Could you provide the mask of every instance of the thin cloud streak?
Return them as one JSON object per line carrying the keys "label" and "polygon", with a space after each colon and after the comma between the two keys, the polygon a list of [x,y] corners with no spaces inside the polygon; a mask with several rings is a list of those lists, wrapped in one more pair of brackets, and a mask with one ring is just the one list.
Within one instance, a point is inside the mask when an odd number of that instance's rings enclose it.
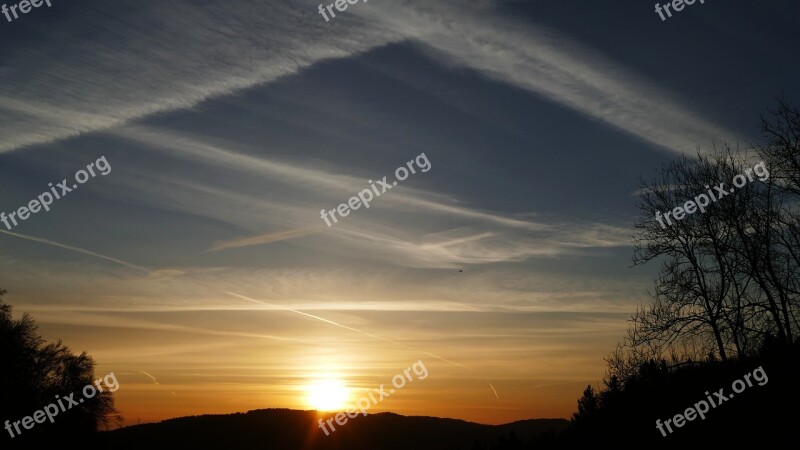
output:
{"label": "thin cloud streak", "polygon": [[499,395],[498,395],[496,390],[495,389],[492,385],[493,384],[489,384],[489,385],[492,390],[498,401],[500,401]]}
{"label": "thin cloud streak", "polygon": [[158,383],[155,377],[144,371],[139,371],[139,373],[141,373],[145,375],[150,378],[153,382],[153,383],[157,385],[161,383]]}
{"label": "thin cloud streak", "polygon": [[[157,331],[221,337],[235,337],[271,340],[282,342],[289,342],[310,343],[306,340],[267,334],[224,331],[195,327],[160,323],[134,319],[129,317],[122,318],[110,315],[90,314],[66,314],[60,309],[48,309],[40,308],[36,320],[41,323],[74,325],[86,327],[113,328]],[[58,314],[53,313],[58,310]]]}
{"label": "thin cloud streak", "polygon": [[[395,340],[385,338],[351,327],[317,316],[300,311],[274,305],[272,305],[284,310],[292,312],[317,320],[367,336],[371,338],[386,342],[408,349],[412,349],[412,348]],[[433,354],[428,352],[423,352],[430,356],[452,365],[471,370],[476,370],[470,367],[442,357]],[[231,292],[228,292],[228,294],[251,301],[259,303],[270,304],[265,302]]]}
{"label": "thin cloud streak", "polygon": [[239,294],[232,292],[224,292],[227,294],[238,298],[257,303],[272,306],[279,310],[292,312],[304,316],[345,329],[356,332],[369,337],[387,342],[394,342],[394,341],[351,327],[317,316],[293,309],[278,305],[270,304],[270,303],[258,300]]}
{"label": "thin cloud streak", "polygon": [[310,228],[300,228],[302,229],[289,230],[277,232],[273,232],[247,237],[218,242],[206,252],[214,252],[226,249],[263,245],[304,236],[317,232],[318,230]]}
{"label": "thin cloud streak", "polygon": [[[365,180],[359,177],[330,173],[322,169],[308,168],[308,164],[294,164],[284,161],[276,161],[260,156],[253,156],[202,141],[186,133],[182,134],[143,126],[128,126],[109,130],[110,134],[140,142],[152,147],[174,152],[195,162],[203,162],[216,167],[224,166],[236,170],[253,173],[276,180],[296,188],[296,192],[306,191],[311,195],[332,191],[350,194],[360,191],[364,186]],[[535,231],[549,229],[547,225],[513,218],[465,207],[457,206],[427,199],[435,194],[404,187],[404,193],[398,192],[380,200],[386,204],[397,203],[428,210],[437,213],[448,213],[454,216],[476,219],[516,228]]]}
{"label": "thin cloud streak", "polygon": [[135,270],[149,273],[150,269],[108,256],[97,253],[92,251],[42,238],[17,233],[4,230],[0,230],[1,233],[28,240],[53,246],[91,256],[113,262]]}

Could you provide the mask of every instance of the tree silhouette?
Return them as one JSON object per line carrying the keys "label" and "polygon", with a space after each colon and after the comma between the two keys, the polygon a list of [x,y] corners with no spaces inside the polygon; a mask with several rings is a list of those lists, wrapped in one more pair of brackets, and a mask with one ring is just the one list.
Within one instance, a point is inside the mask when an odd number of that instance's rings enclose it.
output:
{"label": "tree silhouette", "polygon": [[[0,289],[0,420],[13,422],[32,415],[49,404],[57,402],[56,396],[65,397],[75,392],[75,399],[83,398],[82,389],[94,382],[94,361],[87,353],[76,355],[60,342],[47,344],[38,334],[38,327],[32,317],[26,313],[18,320],[13,319],[11,306],[1,300],[6,291]],[[113,407],[112,393],[104,391],[67,410],[59,411],[52,424],[46,420],[29,430],[22,428],[23,432],[12,438],[9,432],[3,431],[3,439],[13,445],[28,447],[33,443],[55,442],[74,437],[87,438],[102,428],[106,428],[119,421],[118,411]]]}
{"label": "tree silhouette", "polygon": [[[672,448],[695,445],[698,440],[713,435],[716,446],[739,445],[743,437],[766,437],[775,442],[795,440],[796,414],[784,410],[800,404],[800,390],[796,390],[796,378],[800,368],[800,164],[800,111],[779,97],[777,107],[761,122],[765,143],[742,150],[724,146],[662,165],[654,179],[641,182],[640,219],[636,224],[634,265],[658,262],[661,270],[655,281],[651,302],[640,307],[631,319],[627,335],[610,358],[603,388],[598,392],[587,386],[572,418],[572,426],[553,443],[535,448],[572,448],[611,445],[640,448]],[[736,400],[714,408],[707,418],[663,431],[659,427],[716,389],[730,393],[731,381],[749,376],[757,366],[769,374],[769,384],[736,392]],[[713,189],[719,197],[700,210],[662,224],[658,217]],[[756,177],[742,183],[748,172]]]}
{"label": "tree silhouette", "polygon": [[[744,151],[725,146],[692,158],[685,157],[662,166],[653,180],[641,180],[640,219],[636,225],[634,264],[661,262],[661,272],[655,283],[652,302],[635,313],[623,350],[611,358],[612,371],[623,381],[644,361],[672,356],[672,364],[682,364],[691,359],[697,361],[710,357],[724,362],[730,358],[755,353],[769,338],[790,346],[797,335],[800,310],[800,135],[800,111],[779,98],[778,106],[768,118],[762,118],[762,130],[767,142]],[[695,211],[679,219],[664,219],[676,207],[689,205],[692,200]],[[704,211],[698,206],[704,200]]]}
{"label": "tree silhouette", "polygon": [[592,415],[599,409],[600,399],[591,385],[588,385],[584,391],[582,396],[578,401],[578,411],[573,414],[572,419],[573,425],[580,426],[583,419]]}

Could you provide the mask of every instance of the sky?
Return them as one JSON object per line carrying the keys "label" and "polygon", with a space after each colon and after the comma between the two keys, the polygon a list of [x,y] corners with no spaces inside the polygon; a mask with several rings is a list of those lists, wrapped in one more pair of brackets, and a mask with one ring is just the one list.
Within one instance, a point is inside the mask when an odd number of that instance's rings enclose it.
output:
{"label": "sky", "polygon": [[[800,102],[800,61],[796,57],[800,6],[792,1],[699,1],[662,21],[650,1],[359,0],[326,21],[315,2],[303,0],[52,1],[10,21],[0,14],[0,210],[7,215],[50,191],[64,196],[12,227],[0,225],[0,285],[17,316],[29,311],[39,323],[42,336],[94,356],[98,376],[114,371],[121,385],[114,398],[127,424],[208,413],[228,413],[269,407],[314,409],[310,387],[332,380],[339,384],[348,406],[421,360],[430,375],[407,384],[370,411],[448,417],[493,424],[538,417],[570,417],[585,385],[599,383],[605,372],[604,359],[624,336],[628,318],[648,297],[658,266],[631,267],[633,223],[637,220],[638,177],[651,178],[662,163],[725,143],[744,146],[760,141],[759,120],[780,94]],[[385,178],[392,187],[330,225],[320,216]],[[415,163],[416,172],[392,185],[396,168]],[[92,163],[94,172],[80,186],[73,177]]]}

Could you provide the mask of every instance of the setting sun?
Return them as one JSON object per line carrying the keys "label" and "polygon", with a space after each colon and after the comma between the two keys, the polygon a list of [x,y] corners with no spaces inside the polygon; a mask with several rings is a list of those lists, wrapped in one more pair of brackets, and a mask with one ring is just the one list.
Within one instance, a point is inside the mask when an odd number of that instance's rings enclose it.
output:
{"label": "setting sun", "polygon": [[341,380],[334,379],[318,380],[307,387],[307,402],[311,408],[321,411],[333,411],[345,409],[345,403],[348,396],[347,389]]}

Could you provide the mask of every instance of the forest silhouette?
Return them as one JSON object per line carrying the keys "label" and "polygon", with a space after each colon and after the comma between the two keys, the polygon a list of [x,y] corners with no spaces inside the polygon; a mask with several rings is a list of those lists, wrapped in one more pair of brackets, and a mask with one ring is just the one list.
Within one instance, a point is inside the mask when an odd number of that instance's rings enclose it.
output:
{"label": "forest silhouette", "polygon": [[18,433],[12,423],[32,414],[49,404],[58,404],[56,396],[63,398],[73,393],[80,393],[84,386],[93,384],[95,362],[87,353],[74,354],[60,341],[48,344],[38,334],[38,328],[33,318],[27,312],[18,320],[13,319],[11,306],[3,302],[2,298],[6,291],[0,290],[0,385],[0,419],[6,424],[11,423],[13,431],[3,430],[2,448],[41,448],[69,440],[90,444],[96,441],[98,431],[111,427],[120,420],[110,392],[103,392],[56,416],[52,423],[48,420],[29,429],[16,425],[22,431]]}

